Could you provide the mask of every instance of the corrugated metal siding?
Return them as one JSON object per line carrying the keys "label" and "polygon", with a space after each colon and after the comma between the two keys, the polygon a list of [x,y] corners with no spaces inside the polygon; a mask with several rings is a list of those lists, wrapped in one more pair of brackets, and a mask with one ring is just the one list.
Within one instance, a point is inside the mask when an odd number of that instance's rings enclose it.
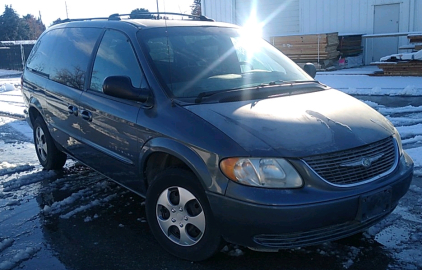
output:
{"label": "corrugated metal siding", "polygon": [[422,0],[413,0],[415,1],[414,12],[414,17],[413,19],[414,23],[412,31],[422,31]]}
{"label": "corrugated metal siding", "polygon": [[[312,33],[331,32],[335,31],[341,33],[358,33],[373,34],[374,26],[374,6],[381,5],[400,4],[400,20],[399,25],[400,27],[399,32],[418,31],[422,28],[422,21],[421,17],[422,11],[422,0],[332,0],[300,0],[301,29],[300,30],[301,33]],[[414,16],[410,15],[414,12]]]}
{"label": "corrugated metal siding", "polygon": [[372,22],[369,22],[368,12],[370,12],[368,5],[370,0],[357,0],[349,1],[327,0],[300,0],[301,16],[301,32],[304,33],[339,32],[348,33],[367,33],[372,31]]}
{"label": "corrugated metal siding", "polygon": [[259,0],[216,0],[202,0],[202,6],[203,14],[216,20],[225,22],[234,23],[241,25],[246,21],[250,14],[254,8],[257,16],[260,21],[268,20],[265,31],[269,35],[279,35],[289,33],[312,33],[325,32],[358,33],[373,34],[374,6],[399,3],[401,7],[400,22],[400,31],[422,31],[422,0]]}
{"label": "corrugated metal siding", "polygon": [[217,21],[231,23],[235,23],[234,10],[234,1],[236,0],[203,0],[201,1],[202,9],[202,14]]}
{"label": "corrugated metal siding", "polygon": [[278,35],[294,33],[299,33],[300,27],[299,4],[299,0],[278,0],[280,1],[268,0],[253,1],[249,0],[235,0],[235,12],[236,24],[243,25],[248,19],[251,13],[255,10],[256,17],[259,22],[266,22],[263,35],[266,38]]}

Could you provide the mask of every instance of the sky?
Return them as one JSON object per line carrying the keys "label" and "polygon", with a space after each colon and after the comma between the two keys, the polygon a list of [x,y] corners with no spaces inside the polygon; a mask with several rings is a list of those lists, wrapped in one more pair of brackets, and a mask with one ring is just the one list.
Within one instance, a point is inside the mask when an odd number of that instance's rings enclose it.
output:
{"label": "sky", "polygon": [[158,1],[158,7],[160,12],[164,11],[190,14],[191,10],[190,6],[193,4],[194,0],[146,0],[137,1],[129,0],[107,1],[71,0],[36,0],[0,0],[0,14],[3,14],[5,5],[13,6],[12,7],[20,17],[31,14],[38,18],[40,12],[42,20],[46,27],[49,27],[53,21],[59,18],[64,19],[68,18],[75,19],[80,18],[107,17],[113,13],[128,14],[133,10],[139,8],[145,8],[152,12],[157,12],[157,1]]}

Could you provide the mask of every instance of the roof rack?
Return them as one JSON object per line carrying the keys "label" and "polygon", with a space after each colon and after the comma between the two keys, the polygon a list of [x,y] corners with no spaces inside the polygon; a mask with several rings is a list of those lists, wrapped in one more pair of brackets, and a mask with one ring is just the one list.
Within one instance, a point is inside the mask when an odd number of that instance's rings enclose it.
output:
{"label": "roof rack", "polygon": [[83,18],[73,19],[69,19],[69,18],[61,20],[60,23],[62,23],[78,21],[95,20],[107,20],[110,18],[108,17],[94,17],[92,18]]}
{"label": "roof rack", "polygon": [[[134,15],[139,16],[144,16],[143,19],[157,19],[155,20],[163,19],[159,16],[162,15],[173,15],[177,16],[188,17],[195,20],[204,21],[210,21],[214,22],[214,20],[202,15],[199,16],[197,15],[179,13],[167,12],[136,12],[138,13],[124,14],[118,14],[118,13],[110,15],[109,17],[97,17],[87,18],[69,19],[65,19],[60,21],[60,23],[79,21],[100,20],[121,20],[121,17]],[[152,15],[157,15],[156,17]]]}
{"label": "roof rack", "polygon": [[118,13],[110,15],[107,20],[121,20],[122,15],[123,16],[129,16],[133,15],[140,16],[146,16],[145,19],[147,19],[147,16],[157,15],[159,16],[152,18],[155,19],[161,19],[159,15],[172,15],[186,17],[202,21],[214,21],[214,20],[202,15],[196,15],[179,13],[169,12],[135,12],[137,13],[125,14],[118,14]]}

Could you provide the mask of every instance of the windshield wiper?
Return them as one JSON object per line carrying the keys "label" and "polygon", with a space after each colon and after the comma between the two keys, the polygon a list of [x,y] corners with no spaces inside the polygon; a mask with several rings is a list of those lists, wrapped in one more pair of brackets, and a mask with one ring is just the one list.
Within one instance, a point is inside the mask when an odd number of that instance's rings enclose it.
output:
{"label": "windshield wiper", "polygon": [[266,87],[273,86],[284,85],[288,84],[292,85],[298,83],[318,83],[318,81],[314,80],[292,81],[288,81],[278,80],[276,81],[272,81],[268,83],[264,83],[253,86],[243,87],[234,88],[219,90],[203,92],[199,93],[195,100],[197,104],[202,102],[203,98],[212,96],[216,94],[223,93],[230,93],[247,90],[254,90],[254,89],[258,90]]}
{"label": "windshield wiper", "polygon": [[224,92],[228,92],[237,91],[245,88],[234,88],[230,89],[227,89],[211,91],[203,92],[199,93],[195,100],[195,103],[201,103],[203,98],[205,97],[209,97],[216,94]]}
{"label": "windshield wiper", "polygon": [[277,81],[272,81],[266,84],[262,84],[259,86],[266,86],[271,85],[269,86],[276,85],[293,84],[300,83],[315,83],[319,81],[313,80],[306,80],[292,81],[276,80]]}

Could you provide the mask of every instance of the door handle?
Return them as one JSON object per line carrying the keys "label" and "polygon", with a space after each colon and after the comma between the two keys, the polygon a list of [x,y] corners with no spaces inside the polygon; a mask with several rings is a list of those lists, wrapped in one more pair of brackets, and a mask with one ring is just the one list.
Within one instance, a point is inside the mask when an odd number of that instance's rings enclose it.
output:
{"label": "door handle", "polygon": [[75,115],[76,117],[78,114],[78,109],[77,107],[73,105],[69,105],[68,108],[68,113],[71,114]]}
{"label": "door handle", "polygon": [[92,120],[92,113],[90,111],[84,110],[82,112],[81,110],[81,115],[83,119],[91,122]]}

